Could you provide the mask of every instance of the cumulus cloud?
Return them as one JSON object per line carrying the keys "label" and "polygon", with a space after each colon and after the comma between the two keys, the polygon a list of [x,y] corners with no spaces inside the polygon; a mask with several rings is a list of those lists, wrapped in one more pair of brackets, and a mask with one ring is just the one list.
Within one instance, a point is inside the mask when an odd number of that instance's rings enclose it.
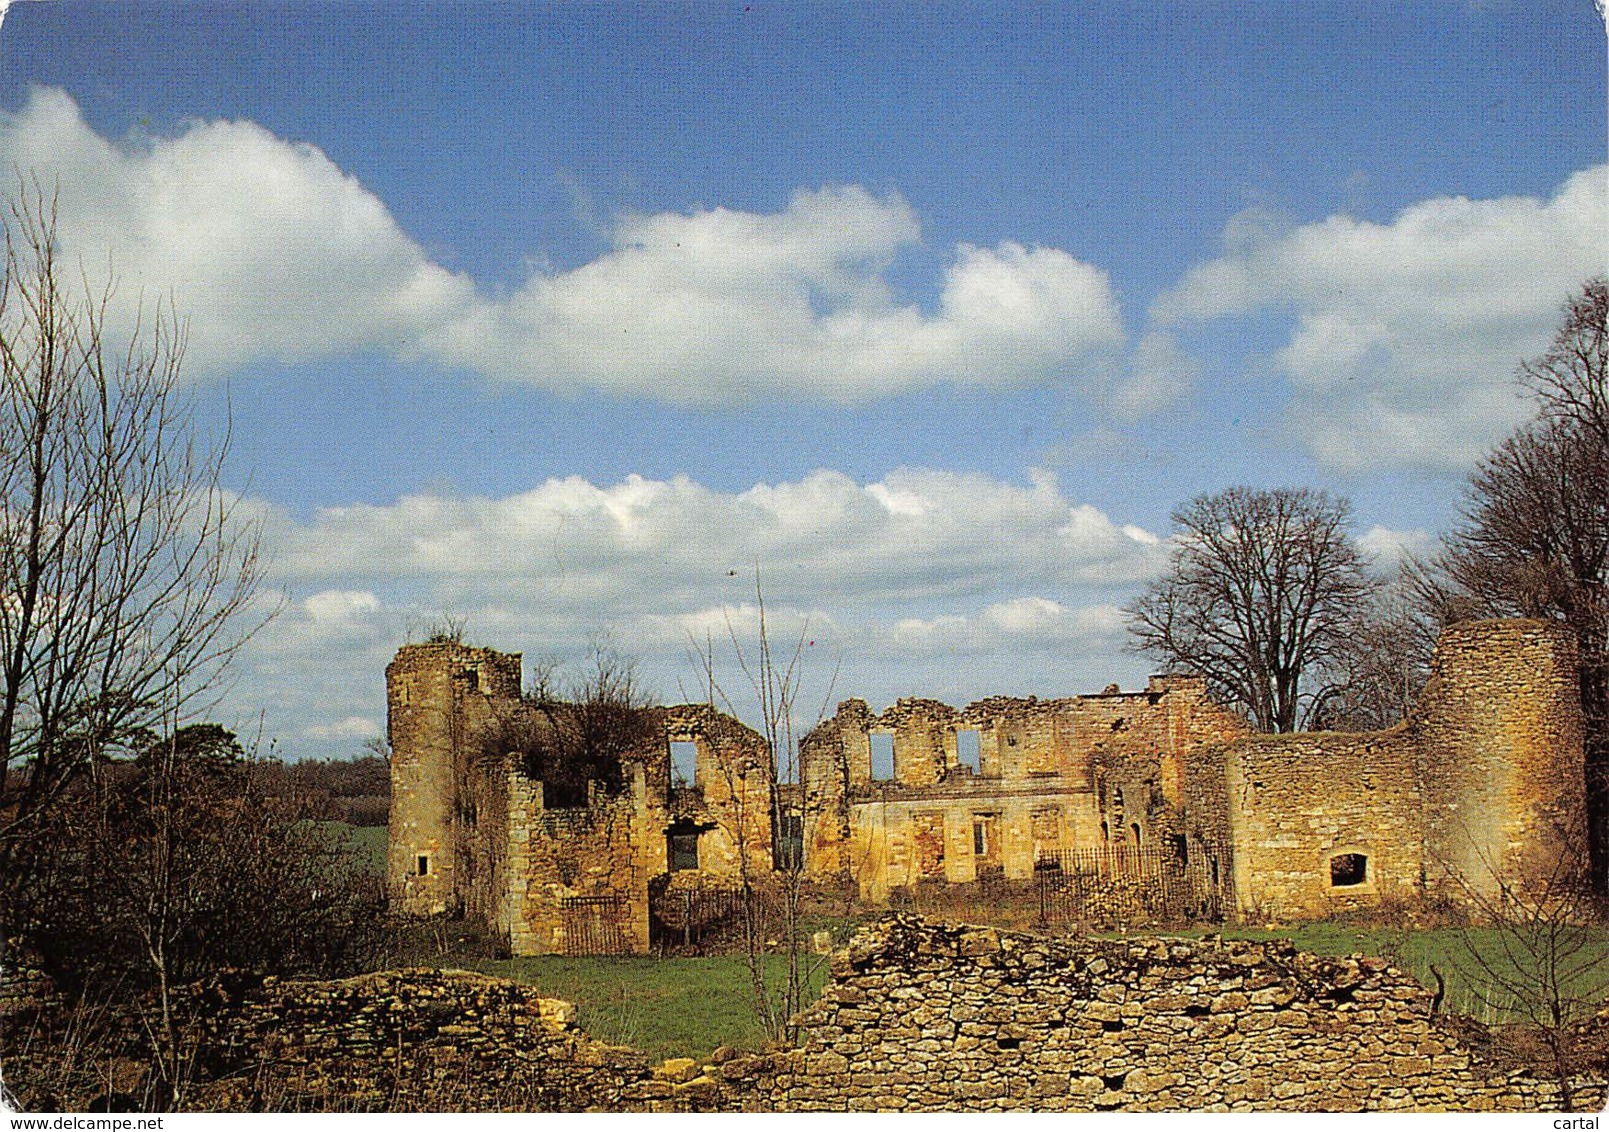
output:
{"label": "cumulus cloud", "polygon": [[1375,525],[1357,539],[1357,546],[1372,558],[1377,568],[1390,569],[1411,558],[1427,559],[1440,545],[1440,539],[1431,532],[1421,529],[1398,530]]}
{"label": "cumulus cloud", "polygon": [[905,618],[896,622],[885,636],[895,651],[910,654],[977,654],[995,652],[1023,653],[1064,649],[1082,649],[1093,652],[1110,651],[1121,639],[1125,627],[1120,608],[1106,604],[1072,608],[1044,597],[1022,597],[988,605],[974,614],[945,614],[931,619]]}
{"label": "cumulus cloud", "polygon": [[467,368],[490,378],[564,391],[594,389],[694,405],[777,397],[822,397],[849,403],[944,382],[1005,387],[1055,378],[1091,354],[1116,349],[1124,337],[1106,273],[1057,249],[1013,244],[953,248],[932,312],[897,297],[887,279],[896,254],[921,240],[918,219],[904,199],[849,186],[797,192],[781,213],[763,214],[720,208],[621,217],[610,226],[608,251],[574,270],[537,273],[505,299],[489,297],[470,277],[435,264],[398,225],[380,200],[313,146],[285,142],[252,122],[194,121],[173,137],[114,143],[95,134],[66,93],[36,88],[20,112],[0,117],[0,161],[61,185],[60,234],[64,249],[94,266],[111,260],[127,298],[172,294],[189,321],[191,370],[220,373],[257,357],[294,361],[366,349]]}
{"label": "cumulus cloud", "polygon": [[1160,327],[1274,309],[1293,311],[1294,327],[1273,360],[1295,392],[1287,422],[1324,466],[1345,471],[1380,466],[1465,467],[1525,414],[1512,379],[1520,360],[1541,352],[1557,325],[1561,305],[1591,275],[1604,271],[1603,234],[1609,222],[1608,169],[1601,167],[1572,175],[1551,198],[1516,197],[1479,201],[1458,197],[1436,198],[1407,207],[1386,225],[1340,216],[1293,228],[1269,224],[1232,223],[1223,257],[1198,266],[1154,305],[1153,317]]}
{"label": "cumulus cloud", "polygon": [[685,477],[654,481],[634,474],[616,485],[598,486],[578,477],[552,479],[526,492],[498,499],[421,493],[385,506],[363,505],[324,509],[307,526],[291,528],[278,552],[281,571],[294,578],[317,578],[356,562],[375,577],[440,579],[448,597],[495,582],[495,594],[529,593],[533,599],[597,602],[664,602],[764,564],[769,588],[784,601],[825,588],[847,600],[877,601],[976,593],[1007,578],[1029,586],[1127,583],[1153,570],[1161,550],[1151,532],[1115,523],[1099,509],[1065,499],[1054,476],[1037,472],[1027,487],[980,475],[925,469],[899,469],[875,483],[861,484],[838,472],[822,470],[790,483],[760,484],[741,492],[719,492]]}
{"label": "cumulus cloud", "polygon": [[269,549],[292,596],[281,616],[251,644],[236,700],[247,714],[269,704],[269,731],[321,749],[363,736],[353,720],[373,720],[383,708],[383,671],[393,649],[447,611],[466,617],[471,638],[495,647],[578,662],[598,630],[643,663],[643,682],[668,698],[704,695],[686,649],[708,638],[730,667],[729,631],[751,652],[759,623],[753,571],[758,564],[772,639],[790,650],[801,635],[819,677],[841,670],[837,691],[884,702],[915,692],[960,700],[1000,691],[1066,694],[1102,685],[1140,664],[1122,654],[1119,601],[1162,566],[1167,548],[1155,534],[1067,497],[1048,473],[1019,484],[973,474],[905,468],[867,484],[831,470],[729,493],[680,477],[661,481],[634,476],[611,485],[559,478],[502,499],[421,493],[391,503],[326,509],[304,522],[277,513],[268,529]]}
{"label": "cumulus cloud", "polygon": [[1200,364],[1181,348],[1171,333],[1154,330],[1143,335],[1136,344],[1129,361],[1128,371],[1111,392],[1110,405],[1114,418],[1124,424],[1132,424],[1143,418],[1168,408],[1180,401],[1195,387],[1200,375]]}

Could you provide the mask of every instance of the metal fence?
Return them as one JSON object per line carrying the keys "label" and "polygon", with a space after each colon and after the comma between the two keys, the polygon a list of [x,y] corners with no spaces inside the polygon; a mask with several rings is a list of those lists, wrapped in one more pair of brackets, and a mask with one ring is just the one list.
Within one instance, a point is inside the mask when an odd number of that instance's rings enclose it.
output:
{"label": "metal fence", "polygon": [[627,954],[632,950],[627,930],[628,904],[625,897],[612,894],[560,897],[559,904],[564,940],[564,953],[571,956]]}
{"label": "metal fence", "polygon": [[1040,854],[1034,868],[1042,921],[1048,922],[1083,922],[1105,927],[1221,920],[1223,911],[1226,855],[1217,847],[1197,844],[1184,856],[1174,849],[1115,846]]}

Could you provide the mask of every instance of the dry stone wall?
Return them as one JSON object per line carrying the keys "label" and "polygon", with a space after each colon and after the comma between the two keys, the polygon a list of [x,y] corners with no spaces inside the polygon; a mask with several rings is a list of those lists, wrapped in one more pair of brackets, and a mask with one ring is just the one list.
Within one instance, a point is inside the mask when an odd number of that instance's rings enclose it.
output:
{"label": "dry stone wall", "polygon": [[[1058,940],[973,927],[949,928],[897,916],[866,930],[833,959],[833,981],[802,1019],[806,1035],[800,1071],[779,1073],[774,1087],[778,1108],[813,1111],[1096,1111],[1305,1111],[1430,1110],[1527,1111],[1558,1106],[1556,1086],[1521,1075],[1488,1080],[1454,1035],[1439,1028],[1430,1015],[1430,993],[1380,959],[1324,959],[1296,951],[1290,944],[1207,940]],[[1599,1082],[1586,1095],[1591,1104],[1603,1103]]]}
{"label": "dry stone wall", "polygon": [[[324,983],[227,974],[191,991],[188,1006],[205,1026],[192,1107],[217,1110],[886,1111],[1547,1111],[1559,1107],[1557,1086],[1527,1073],[1492,1069],[1431,1015],[1429,992],[1378,958],[1316,958],[1282,942],[1165,939],[1057,939],[894,916],[862,930],[832,961],[832,978],[819,1001],[801,1015],[801,1047],[752,1055],[721,1048],[707,1059],[675,1058],[654,1066],[639,1052],[595,1041],[576,1029],[574,1008],[527,987],[470,972],[417,969]],[[1603,1080],[1574,1081],[1578,1108],[1603,1105]]]}
{"label": "dry stone wall", "polygon": [[651,1077],[646,1057],[636,1051],[595,1041],[576,1029],[573,1005],[541,997],[529,987],[469,972],[413,969],[330,982],[227,976],[195,991],[207,1029],[203,1044],[207,1083],[192,1096],[191,1108],[230,1111],[393,1111],[449,1108],[464,1111],[579,1111],[614,1107],[627,1084]]}

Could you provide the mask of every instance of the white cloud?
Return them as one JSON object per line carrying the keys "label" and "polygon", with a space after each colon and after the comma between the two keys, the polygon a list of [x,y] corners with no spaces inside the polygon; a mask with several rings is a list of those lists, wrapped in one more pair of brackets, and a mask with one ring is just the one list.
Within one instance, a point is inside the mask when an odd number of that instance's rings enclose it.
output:
{"label": "white cloud", "polygon": [[1196,268],[1154,305],[1153,317],[1160,326],[1284,308],[1294,312],[1295,326],[1273,360],[1295,392],[1287,422],[1324,465],[1341,470],[1383,466],[1464,468],[1526,413],[1513,381],[1518,362],[1543,350],[1558,323],[1560,308],[1588,276],[1604,271],[1608,168],[1600,167],[1571,176],[1549,200],[1521,196],[1476,202],[1462,197],[1430,199],[1403,210],[1387,225],[1338,216],[1292,229],[1236,223],[1226,235],[1226,255]]}
{"label": "white cloud", "polygon": [[718,492],[684,477],[661,481],[635,476],[605,488],[571,476],[501,499],[423,495],[407,496],[388,506],[361,505],[321,510],[310,525],[289,528],[277,560],[288,577],[314,580],[338,569],[361,568],[375,577],[436,579],[448,599],[495,580],[498,595],[622,603],[673,600],[674,595],[704,590],[762,563],[768,591],[788,602],[829,580],[833,591],[866,602],[974,592],[1010,579],[1029,585],[1090,585],[1129,582],[1153,569],[1161,552],[1154,535],[1139,528],[1119,526],[1098,509],[1066,500],[1053,476],[1038,472],[1026,488],[982,475],[900,468],[877,483],[862,485],[837,472],[821,470],[792,483],[760,484],[739,493]]}
{"label": "white cloud", "polygon": [[384,727],[372,719],[359,716],[351,716],[327,725],[311,725],[304,729],[303,733],[307,738],[319,741],[335,741],[366,740],[381,735],[384,731]]}
{"label": "white cloud", "polygon": [[931,314],[897,297],[887,279],[898,251],[920,242],[919,220],[897,193],[878,197],[855,185],[797,192],[781,213],[761,214],[721,208],[623,217],[613,224],[608,252],[571,271],[537,273],[506,299],[489,298],[468,276],[441,268],[399,227],[382,202],[313,146],[286,142],[251,122],[193,122],[174,137],[116,144],[93,133],[65,92],[35,89],[21,112],[0,117],[0,161],[61,185],[60,234],[63,248],[92,266],[111,260],[127,301],[171,294],[188,319],[191,372],[225,372],[253,358],[300,360],[366,349],[463,367],[496,379],[556,390],[596,389],[693,405],[803,396],[854,402],[946,382],[999,387],[1052,380],[1094,353],[1114,350],[1124,337],[1106,273],[1054,248],[956,246]]}
{"label": "white cloud", "polygon": [[1121,423],[1130,424],[1174,405],[1193,389],[1200,375],[1200,364],[1181,349],[1172,334],[1154,330],[1145,334],[1136,345],[1130,358],[1128,373],[1113,389],[1109,399],[1114,417]]}
{"label": "white cloud", "polygon": [[809,663],[818,680],[842,666],[837,692],[885,702],[915,692],[964,701],[995,692],[1068,694],[1101,686],[1142,664],[1124,655],[1117,603],[1162,565],[1167,550],[1155,534],[1068,499],[1047,473],[1022,486],[984,476],[906,468],[867,485],[832,470],[736,492],[718,491],[686,478],[652,480],[634,476],[612,486],[559,478],[502,499],[416,494],[387,505],[329,508],[304,523],[277,514],[269,529],[270,551],[295,599],[251,646],[236,701],[245,716],[268,704],[270,733],[317,745],[361,738],[351,719],[373,719],[383,703],[383,669],[393,649],[446,611],[467,616],[469,636],[493,647],[579,661],[591,634],[603,628],[623,651],[642,658],[644,683],[670,698],[701,695],[699,677],[685,655],[690,640],[711,639],[734,686],[727,622],[751,653],[757,626],[753,568],[759,563],[773,644],[790,650],[803,631]]}
{"label": "white cloud", "polygon": [[1434,533],[1421,529],[1398,530],[1375,525],[1357,539],[1357,545],[1374,560],[1376,567],[1389,569],[1411,557],[1426,558],[1433,554],[1440,545],[1440,540]]}
{"label": "white cloud", "polygon": [[1072,608],[1044,597],[1022,597],[986,606],[974,614],[945,614],[931,619],[905,618],[895,623],[886,635],[891,648],[905,654],[943,654],[1022,653],[1074,648],[1095,652],[1112,650],[1121,638],[1125,627],[1119,607],[1109,604]]}
{"label": "white cloud", "polygon": [[360,621],[363,615],[377,611],[381,605],[373,593],[366,591],[323,590],[310,596],[301,603],[312,623],[323,625],[347,625]]}

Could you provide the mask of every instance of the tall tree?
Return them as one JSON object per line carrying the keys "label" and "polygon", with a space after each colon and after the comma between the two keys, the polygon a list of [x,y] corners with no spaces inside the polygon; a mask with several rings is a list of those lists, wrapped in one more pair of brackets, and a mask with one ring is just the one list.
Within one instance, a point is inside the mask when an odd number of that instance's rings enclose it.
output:
{"label": "tall tree", "polygon": [[1471,477],[1461,523],[1445,538],[1445,548],[1422,585],[1428,602],[1443,622],[1473,616],[1523,616],[1559,620],[1570,627],[1578,645],[1580,693],[1585,725],[1591,871],[1600,892],[1609,882],[1609,286],[1595,278],[1566,307],[1561,327],[1545,354],[1521,367],[1521,379],[1536,401],[1539,414],[1482,461]]}
{"label": "tall tree", "polygon": [[42,820],[77,775],[107,754],[174,719],[199,711],[215,696],[221,672],[246,636],[238,621],[260,580],[256,533],[220,482],[224,450],[201,443],[180,383],[185,331],[171,307],[163,306],[115,345],[108,319],[112,290],[94,292],[58,258],[53,201],[36,185],[22,190],[5,223],[4,275],[0,277],[0,720],[0,920],[6,916],[7,896],[25,878]]}
{"label": "tall tree", "polygon": [[1217,494],[1202,495],[1174,512],[1173,551],[1168,571],[1125,610],[1136,648],[1203,677],[1223,701],[1242,707],[1258,729],[1289,732],[1305,725],[1328,691],[1355,612],[1373,588],[1347,530],[1351,510],[1347,501],[1307,489],[1255,490],[1237,486]]}

